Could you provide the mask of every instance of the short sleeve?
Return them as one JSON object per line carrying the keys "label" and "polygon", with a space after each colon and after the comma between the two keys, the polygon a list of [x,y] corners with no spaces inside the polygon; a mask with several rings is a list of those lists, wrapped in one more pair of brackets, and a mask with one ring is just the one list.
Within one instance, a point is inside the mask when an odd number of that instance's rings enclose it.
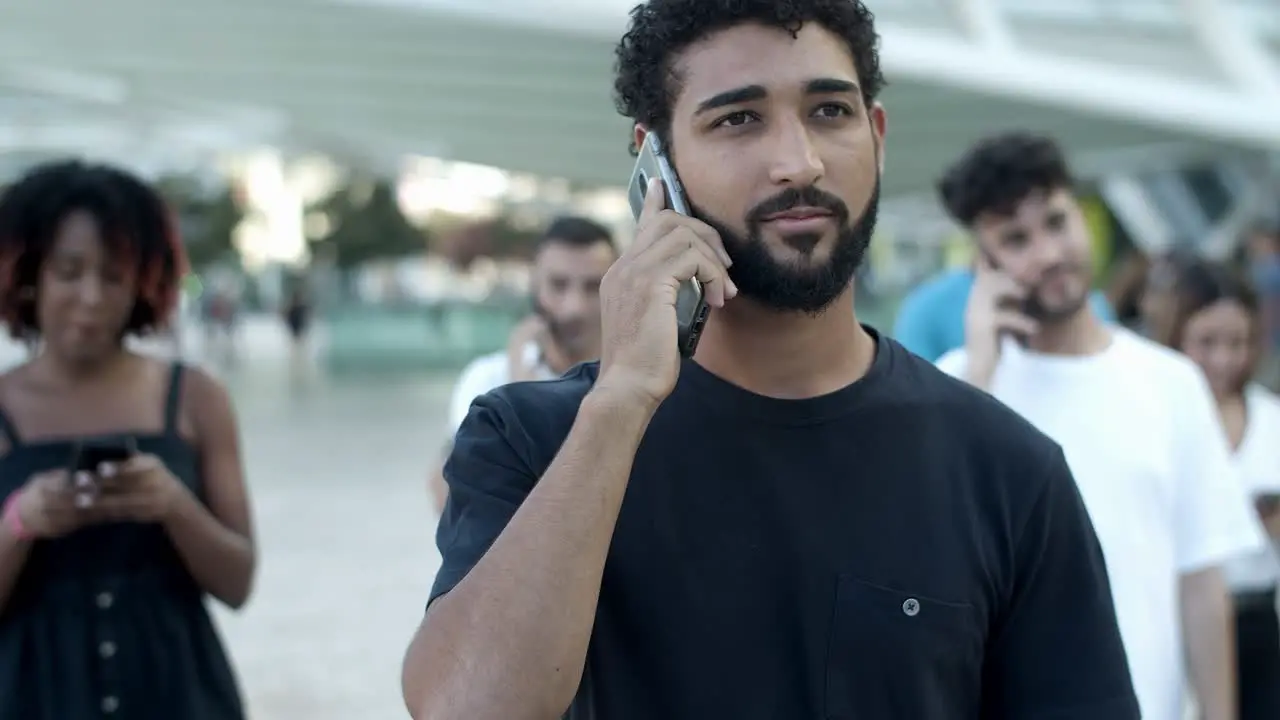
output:
{"label": "short sleeve", "polygon": [[437,545],[442,557],[442,563],[431,590],[429,602],[452,590],[480,560],[507,525],[534,486],[537,476],[525,459],[529,457],[528,448],[520,449],[528,441],[510,405],[496,393],[487,393],[476,398],[455,436],[453,446],[443,469],[443,475],[448,487],[448,498],[437,529]]}
{"label": "short sleeve", "polygon": [[927,296],[923,294],[916,294],[907,298],[898,312],[893,331],[893,338],[914,354],[932,362],[949,349],[940,345],[934,325],[936,313],[928,312]]}
{"label": "short sleeve", "polygon": [[995,620],[984,675],[984,718],[1004,720],[1136,720],[1140,716],[1114,608],[1102,549],[1064,456],[1056,450],[1045,472],[1045,485],[1016,539],[1011,587]]}
{"label": "short sleeve", "polygon": [[1176,563],[1183,574],[1216,566],[1234,557],[1265,548],[1265,539],[1250,496],[1232,461],[1227,437],[1218,417],[1207,383],[1196,368],[1188,367],[1184,388],[1174,388],[1174,426],[1175,482]]}

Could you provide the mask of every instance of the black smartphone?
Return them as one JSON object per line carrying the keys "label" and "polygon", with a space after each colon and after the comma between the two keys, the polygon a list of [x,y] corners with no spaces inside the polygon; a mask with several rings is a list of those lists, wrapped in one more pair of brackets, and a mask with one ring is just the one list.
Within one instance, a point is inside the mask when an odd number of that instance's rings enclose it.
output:
{"label": "black smartphone", "polygon": [[[654,178],[661,179],[667,198],[667,207],[682,215],[691,216],[690,207],[681,184],[671,164],[665,155],[660,137],[655,132],[648,132],[639,151],[636,164],[630,180],[628,194],[634,216],[638,220],[642,211],[649,182]],[[710,311],[701,283],[694,277],[680,285],[677,296],[676,309],[678,332],[678,347],[682,356],[688,358],[694,354],[703,329]]]}
{"label": "black smartphone", "polygon": [[83,471],[96,472],[101,463],[112,462],[123,462],[137,454],[136,442],[134,438],[126,436],[112,438],[85,440],[78,445],[72,465],[73,472],[79,472]]}

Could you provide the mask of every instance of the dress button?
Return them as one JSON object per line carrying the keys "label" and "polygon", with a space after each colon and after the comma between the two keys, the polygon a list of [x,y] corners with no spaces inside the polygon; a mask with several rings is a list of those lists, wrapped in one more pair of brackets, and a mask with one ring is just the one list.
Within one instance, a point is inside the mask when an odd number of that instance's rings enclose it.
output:
{"label": "dress button", "polygon": [[97,607],[100,609],[108,609],[113,605],[114,599],[112,594],[108,592],[102,592],[97,595],[96,600]]}
{"label": "dress button", "polygon": [[920,610],[920,604],[918,600],[914,598],[909,598],[902,604],[902,610],[906,616],[913,617],[919,614]]}
{"label": "dress button", "polygon": [[104,713],[110,714],[115,712],[119,706],[119,702],[117,698],[113,696],[104,696],[101,701],[101,708]]}
{"label": "dress button", "polygon": [[99,651],[101,658],[108,659],[114,656],[116,652],[116,646],[111,641],[104,641],[99,646]]}

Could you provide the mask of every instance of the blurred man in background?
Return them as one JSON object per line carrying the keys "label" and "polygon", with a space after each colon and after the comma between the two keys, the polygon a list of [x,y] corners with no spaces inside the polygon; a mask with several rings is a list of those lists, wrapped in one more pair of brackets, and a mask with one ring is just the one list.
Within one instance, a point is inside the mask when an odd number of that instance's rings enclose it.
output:
{"label": "blurred man in background", "polygon": [[1225,561],[1262,547],[1264,537],[1247,494],[1233,473],[1228,447],[1206,380],[1191,361],[1134,333],[1102,322],[1088,304],[1092,267],[1089,232],[1073,190],[1073,180],[1058,146],[1046,137],[1011,132],[981,141],[950,169],[939,186],[943,203],[954,219],[972,231],[978,245],[979,267],[966,311],[965,346],[940,358],[941,369],[993,394],[1062,445],[1093,522],[1106,559],[1116,611],[1142,713],[1147,720],[1183,720],[1185,656],[1203,719],[1236,718],[1235,651],[1230,599],[1220,567]]}
{"label": "blurred man in background", "polygon": [[[464,420],[473,399],[507,383],[558,377],[575,364],[598,358],[600,354],[600,321],[599,288],[602,278],[618,255],[608,229],[593,221],[579,217],[563,217],[552,222],[539,242],[535,254],[532,278],[533,312],[513,330],[506,350],[477,358],[464,369],[454,389],[448,411],[449,441],[440,457],[447,457],[453,434]],[[432,499],[438,512],[442,511],[447,497],[447,489],[438,463],[430,482]]]}
{"label": "blurred man in background", "polygon": [[[905,297],[897,315],[892,335],[910,351],[932,362],[936,362],[942,355],[964,345],[965,332],[964,311],[974,286],[975,276],[974,266],[946,270],[917,286]],[[1098,316],[1108,322],[1115,321],[1113,310],[1104,293],[1094,292],[1090,297],[1091,306]]]}

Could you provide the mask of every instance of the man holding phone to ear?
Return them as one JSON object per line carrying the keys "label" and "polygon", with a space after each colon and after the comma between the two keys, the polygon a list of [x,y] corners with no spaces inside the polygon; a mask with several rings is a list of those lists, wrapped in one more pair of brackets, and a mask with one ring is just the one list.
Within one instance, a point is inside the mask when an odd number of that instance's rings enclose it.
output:
{"label": "man holding phone to ear", "polygon": [[[600,321],[599,290],[601,279],[618,256],[611,234],[603,225],[583,217],[566,216],[555,219],[542,235],[535,250],[530,289],[534,311],[512,330],[506,349],[475,359],[463,370],[454,388],[448,408],[447,428],[450,438],[441,457],[447,457],[452,444],[452,437],[461,424],[475,398],[508,383],[555,378],[577,363],[597,359],[600,355]],[[443,512],[448,493],[441,468],[437,466],[428,485],[436,512]]]}
{"label": "man holding phone to ear", "polygon": [[1229,720],[1236,717],[1233,626],[1228,592],[1219,567],[1225,560],[1261,546],[1263,537],[1244,489],[1233,474],[1226,442],[1205,379],[1191,361],[1127,330],[1104,323],[1088,305],[1092,265],[1088,232],[1062,152],[1050,138],[1026,133],[1008,133],[981,140],[950,168],[940,183],[941,200],[952,217],[972,232],[981,261],[966,311],[965,346],[940,358],[939,368],[993,394],[1062,445],[1101,542],[1136,692],[1146,720],[1182,720],[1184,711],[1184,656],[1204,720]]}
{"label": "man holding phone to ear", "polygon": [[[861,718],[880,720],[1136,720],[1137,713],[1098,544],[1059,447],[991,398],[952,378],[856,320],[853,283],[874,232],[887,123],[873,18],[857,0],[651,0],[635,8],[617,54],[616,93],[638,149],[655,132],[688,200],[689,215],[675,212],[656,177],[644,192],[635,238],[601,281],[602,357],[552,381],[507,385],[477,398],[459,430],[445,472],[451,496],[436,537],[444,559],[402,669],[405,704],[418,720],[655,720]],[[680,340],[679,295],[695,277],[711,310],[692,358]]]}

